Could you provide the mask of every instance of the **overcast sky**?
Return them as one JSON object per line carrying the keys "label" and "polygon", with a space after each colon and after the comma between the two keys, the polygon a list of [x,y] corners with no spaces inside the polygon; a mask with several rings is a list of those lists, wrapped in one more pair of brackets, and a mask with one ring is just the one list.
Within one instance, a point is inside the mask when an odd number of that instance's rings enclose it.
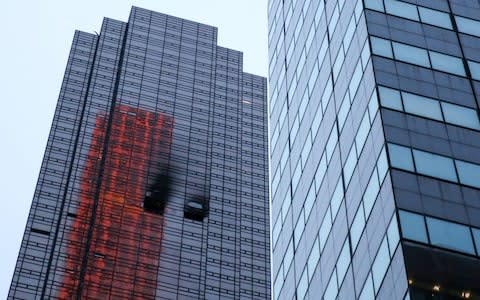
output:
{"label": "overcast sky", "polygon": [[218,27],[218,45],[242,51],[244,55],[244,71],[264,76],[267,74],[267,0],[106,0],[47,0],[41,1],[7,0],[2,2],[0,13],[0,161],[0,299],[6,299],[25,226],[49,131],[64,72],[73,35],[75,29],[90,32],[99,31],[103,17],[107,17],[127,21],[130,9],[133,5],[212,25]]}

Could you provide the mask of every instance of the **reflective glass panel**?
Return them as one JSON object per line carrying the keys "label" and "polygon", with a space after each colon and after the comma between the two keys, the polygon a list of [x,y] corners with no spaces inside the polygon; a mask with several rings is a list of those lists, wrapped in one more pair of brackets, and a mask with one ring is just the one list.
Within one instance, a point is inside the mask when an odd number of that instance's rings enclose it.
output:
{"label": "reflective glass panel", "polygon": [[387,13],[398,16],[406,18],[415,20],[419,21],[417,10],[415,5],[409,4],[404,2],[393,0],[385,0],[385,8]]}
{"label": "reflective glass panel", "polygon": [[425,67],[430,67],[428,55],[426,50],[424,49],[399,43],[392,42],[394,54],[396,59],[406,62],[418,65]]}
{"label": "reflective glass panel", "polygon": [[469,228],[466,226],[433,218],[428,217],[426,218],[431,244],[438,246],[456,250],[467,253],[471,254],[475,254],[474,249],[473,243]]}
{"label": "reflective glass panel", "polygon": [[444,102],[442,102],[441,105],[444,113],[445,121],[454,124],[456,124],[470,128],[480,130],[480,124],[477,112],[473,109],[468,108]]}
{"label": "reflective glass panel", "polygon": [[418,9],[420,14],[421,22],[445,28],[450,29],[452,29],[452,25],[450,19],[449,14],[439,11],[419,6]]}
{"label": "reflective glass panel", "polygon": [[388,40],[371,36],[371,38],[372,52],[377,55],[385,56],[386,57],[393,58],[393,54],[392,51],[391,42]]}
{"label": "reflective glass panel", "polygon": [[403,102],[405,112],[414,114],[437,120],[443,120],[441,111],[440,106],[438,101],[428,98],[408,93],[402,92]]}
{"label": "reflective glass panel", "polygon": [[446,157],[422,151],[417,150],[413,150],[413,154],[415,161],[416,169],[418,173],[456,182],[457,178],[453,161],[451,158]]}
{"label": "reflective glass panel", "polygon": [[475,187],[480,188],[480,165],[478,165],[458,160],[456,160],[455,163],[457,167],[458,172],[460,181],[463,184]]}
{"label": "reflective glass panel", "polygon": [[432,68],[462,76],[465,76],[465,71],[463,63],[460,58],[432,51],[429,51],[432,67]]}
{"label": "reflective glass panel", "polygon": [[400,96],[400,92],[397,90],[381,86],[379,86],[378,89],[380,98],[380,102],[383,107],[385,107],[393,109],[403,111],[401,98]]}
{"label": "reflective glass panel", "polygon": [[404,211],[399,211],[399,215],[402,234],[403,238],[421,242],[428,243],[427,233],[425,226],[424,217],[420,215]]}
{"label": "reflective glass panel", "polygon": [[480,36],[480,22],[475,20],[470,19],[458,16],[455,16],[456,23],[459,31],[465,33],[472,35],[479,36]]}
{"label": "reflective glass panel", "polygon": [[397,145],[393,144],[388,144],[388,149],[392,167],[398,168],[411,171],[414,171],[414,166],[410,148]]}

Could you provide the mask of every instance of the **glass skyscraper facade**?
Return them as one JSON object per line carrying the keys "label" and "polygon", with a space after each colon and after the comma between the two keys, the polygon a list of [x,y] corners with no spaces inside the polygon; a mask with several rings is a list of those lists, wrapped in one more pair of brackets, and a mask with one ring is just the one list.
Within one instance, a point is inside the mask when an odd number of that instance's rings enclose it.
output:
{"label": "glass skyscraper facade", "polygon": [[135,7],[126,22],[105,18],[99,35],[76,31],[67,65],[63,82],[8,298],[13,299],[230,299],[249,298],[264,299],[270,297],[270,249],[269,224],[266,78],[243,72],[243,53],[217,46],[217,28]]}
{"label": "glass skyscraper facade", "polygon": [[272,275],[273,299],[480,299],[480,123],[479,119],[480,89],[480,2],[472,0],[270,0],[268,4],[270,99],[269,105],[271,174]]}

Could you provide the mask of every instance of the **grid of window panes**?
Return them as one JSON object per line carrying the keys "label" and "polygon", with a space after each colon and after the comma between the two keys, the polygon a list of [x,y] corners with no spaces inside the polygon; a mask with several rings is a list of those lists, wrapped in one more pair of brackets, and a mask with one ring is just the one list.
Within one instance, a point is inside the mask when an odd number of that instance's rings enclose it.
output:
{"label": "grid of window panes", "polygon": [[273,294],[275,299],[337,299],[370,299],[372,295],[381,298],[403,299],[407,286],[402,251],[398,244],[398,226],[394,211],[394,202],[381,121],[364,10],[362,1],[269,1],[270,100],[269,104],[271,167],[273,274]]}
{"label": "grid of window panes", "polygon": [[[265,78],[242,72],[242,53],[216,46],[217,29],[213,27],[134,7],[127,23],[105,18],[99,35],[76,32],[40,175],[9,295],[9,299],[82,298],[140,298],[144,299],[207,298],[237,299],[242,298],[270,298],[270,260],[268,210],[267,107]],[[157,215],[142,208],[147,183],[154,177],[160,162],[169,164],[173,182],[167,207],[163,215]],[[208,214],[202,221],[184,217],[184,205],[190,198],[206,194],[209,200]],[[167,139],[162,137],[165,132],[170,132]]]}

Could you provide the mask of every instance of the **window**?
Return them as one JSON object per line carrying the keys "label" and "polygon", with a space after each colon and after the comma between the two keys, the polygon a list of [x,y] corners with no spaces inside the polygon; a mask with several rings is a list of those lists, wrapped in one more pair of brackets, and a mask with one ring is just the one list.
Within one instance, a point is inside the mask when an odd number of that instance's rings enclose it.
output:
{"label": "window", "polygon": [[341,205],[344,193],[343,188],[343,184],[340,176],[335,189],[332,196],[330,203],[332,214],[332,218],[333,220],[336,216]]}
{"label": "window", "polygon": [[432,67],[432,68],[436,69],[461,76],[465,76],[465,71],[463,63],[460,58],[432,51],[429,51]]}
{"label": "window", "polygon": [[456,182],[457,178],[453,161],[452,159],[438,155],[413,149],[413,154],[415,161],[416,168],[418,173]]}
{"label": "window", "polygon": [[311,185],[304,204],[305,216],[305,220],[307,221],[311,212],[313,206],[316,198],[314,183],[311,184]]}
{"label": "window", "polygon": [[324,217],[323,221],[320,227],[319,234],[320,249],[322,252],[326,242],[332,226],[332,222],[331,215],[329,210],[327,210]]}
{"label": "window", "polygon": [[480,81],[480,63],[477,63],[472,61],[468,61],[468,64],[472,78]]}
{"label": "window", "polygon": [[473,186],[479,188],[480,188],[480,166],[475,164],[470,163],[458,160],[456,160],[455,163],[457,167],[458,172],[460,181],[463,184]]}
{"label": "window", "polygon": [[375,298],[374,296],[374,292],[372,278],[371,273],[369,273],[366,281],[361,293],[359,297],[359,300],[371,300]]}
{"label": "window", "polygon": [[390,41],[372,36],[371,35],[372,52],[375,54],[383,56],[390,58],[394,58],[393,57],[392,49]]}
{"label": "window", "polygon": [[399,211],[400,224],[402,231],[402,235],[404,238],[419,242],[428,243],[428,239],[426,230],[425,226],[424,217],[420,215],[404,211]]}
{"label": "window", "polygon": [[318,238],[317,236],[314,243],[309,256],[307,264],[309,281],[310,281],[313,276],[314,273],[317,265],[320,258],[320,255]]}
{"label": "window", "polygon": [[321,184],[323,180],[324,176],[326,172],[327,166],[325,155],[324,154],[320,160],[318,167],[317,165],[317,170],[315,174],[315,180],[316,192],[318,193],[319,189],[320,191]]}
{"label": "window", "polygon": [[385,237],[382,242],[378,251],[375,259],[372,265],[372,274],[375,291],[376,294],[380,287],[390,262],[390,258],[389,254],[387,238]]}
{"label": "window", "polygon": [[307,269],[305,269],[301,277],[296,291],[297,295],[297,299],[303,299],[305,295],[308,288],[308,278]]}
{"label": "window", "polygon": [[480,124],[477,113],[475,110],[457,105],[447,103],[442,101],[441,105],[444,113],[445,121],[453,124],[457,124],[466,127],[474,129],[480,130]]}
{"label": "window", "polygon": [[398,226],[397,222],[396,215],[394,214],[387,230],[387,234],[389,247],[390,252],[392,256],[400,239],[399,235]]}
{"label": "window", "polygon": [[336,269],[334,269],[334,271],[331,276],[328,284],[325,290],[324,296],[323,299],[326,300],[335,300],[337,296],[338,290],[336,274]]}
{"label": "window", "polygon": [[384,11],[383,1],[381,0],[365,0],[365,4],[366,8],[379,11]]}
{"label": "window", "polygon": [[478,229],[472,228],[472,232],[473,236],[477,251],[479,254],[480,256],[480,230]]}
{"label": "window", "polygon": [[427,217],[426,219],[431,242],[431,244],[438,246],[456,250],[467,253],[471,254],[475,254],[472,240],[469,228],[465,226],[441,220],[433,218]]}
{"label": "window", "polygon": [[301,164],[302,163],[298,162],[293,175],[292,178],[292,189],[294,194],[295,192],[297,187],[300,180],[301,175],[302,173]]}
{"label": "window", "polygon": [[351,257],[350,256],[350,250],[348,241],[347,237],[343,246],[337,261],[336,267],[337,271],[338,280],[339,286],[342,283],[348,269],[350,262]]}
{"label": "window", "polygon": [[458,16],[455,16],[455,20],[459,31],[465,33],[472,35],[479,36],[480,36],[480,22],[475,20],[470,19]]}
{"label": "window", "polygon": [[394,54],[396,59],[406,62],[418,65],[425,67],[430,67],[430,65],[427,51],[424,49],[395,42],[392,42]]}
{"label": "window", "polygon": [[403,110],[402,105],[402,101],[400,96],[400,92],[397,90],[385,87],[379,86],[378,90],[379,92],[380,101],[382,106],[385,107],[393,109],[402,111]]}
{"label": "window", "polygon": [[297,221],[297,223],[294,230],[294,243],[295,249],[296,249],[299,243],[305,227],[304,215],[304,211],[302,208],[302,210]]}
{"label": "window", "polygon": [[350,234],[352,245],[352,251],[355,251],[356,248],[360,239],[365,223],[365,219],[363,211],[363,207],[361,204],[358,209],[355,217],[352,223],[351,229],[350,230]]}
{"label": "window", "polygon": [[355,167],[357,162],[357,157],[355,147],[353,144],[344,166],[343,169],[344,176],[345,180],[345,184],[347,187],[349,183],[354,172]]}
{"label": "window", "polygon": [[414,114],[441,121],[443,119],[441,109],[438,101],[434,100],[424,97],[408,93],[402,92],[403,102],[405,112]]}
{"label": "window", "polygon": [[414,166],[410,148],[405,147],[393,144],[388,144],[388,149],[390,157],[392,167],[393,167],[405,170],[414,171]]}
{"label": "window", "polygon": [[434,10],[423,7],[418,7],[419,12],[420,14],[420,18],[423,23],[425,23],[445,28],[450,29],[452,29],[452,26],[449,15],[450,14]]}
{"label": "window", "polygon": [[416,6],[414,5],[399,1],[393,0],[385,0],[385,4],[386,12],[393,15],[410,19],[418,21],[419,20],[417,12]]}

